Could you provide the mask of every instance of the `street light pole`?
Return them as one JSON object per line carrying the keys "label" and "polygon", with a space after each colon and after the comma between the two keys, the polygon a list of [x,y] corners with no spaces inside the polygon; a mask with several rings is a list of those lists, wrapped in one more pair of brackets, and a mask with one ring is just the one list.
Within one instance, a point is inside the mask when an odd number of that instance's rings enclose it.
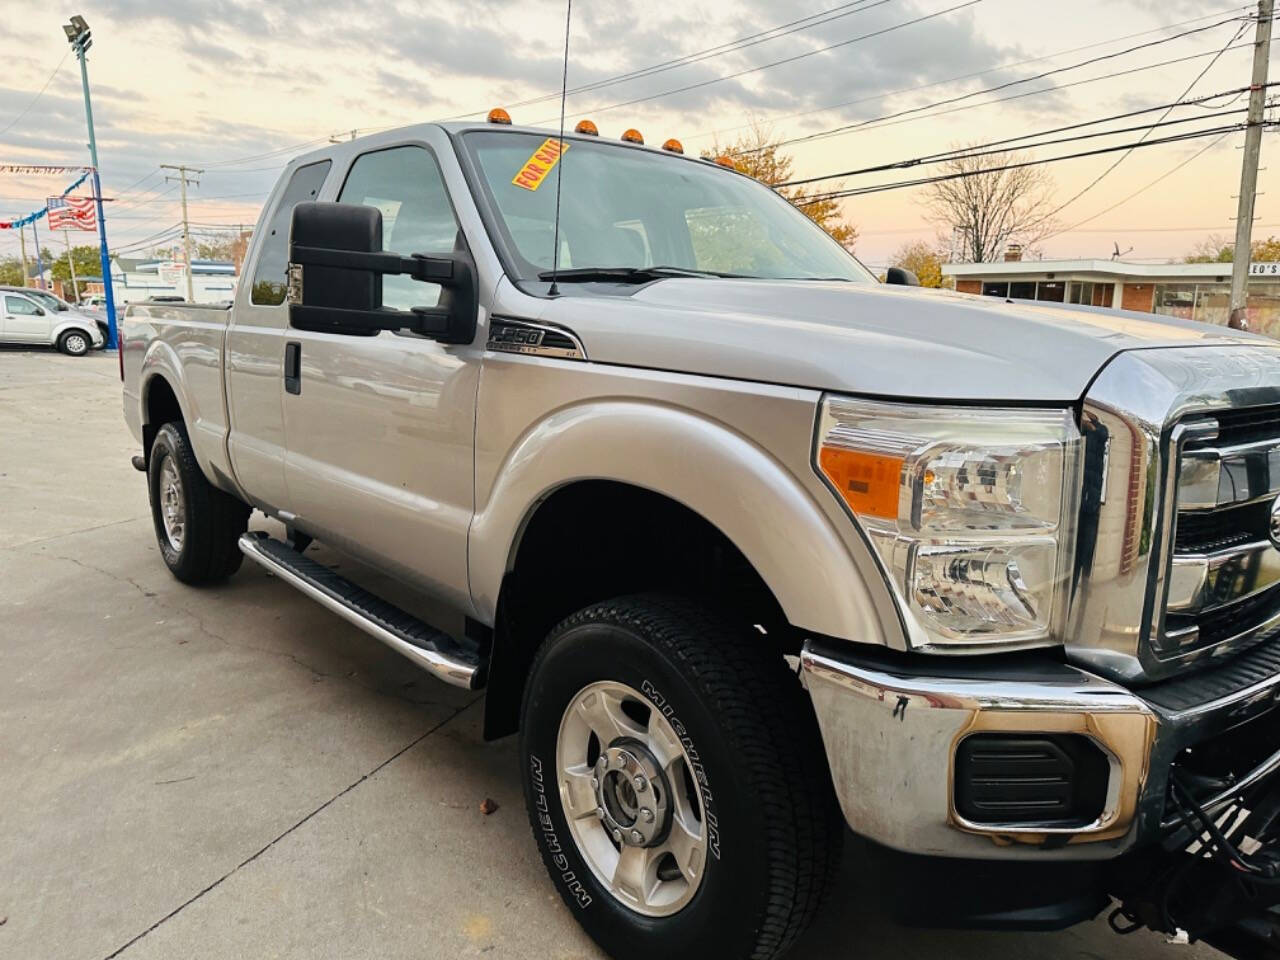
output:
{"label": "street light pole", "polygon": [[112,349],[118,347],[117,322],[110,270],[110,261],[106,233],[103,201],[87,71],[86,54],[92,43],[90,31],[83,17],[76,14],[63,28],[68,40],[77,56],[80,66],[92,168],[92,176],[99,234],[101,267],[108,324],[107,348]]}

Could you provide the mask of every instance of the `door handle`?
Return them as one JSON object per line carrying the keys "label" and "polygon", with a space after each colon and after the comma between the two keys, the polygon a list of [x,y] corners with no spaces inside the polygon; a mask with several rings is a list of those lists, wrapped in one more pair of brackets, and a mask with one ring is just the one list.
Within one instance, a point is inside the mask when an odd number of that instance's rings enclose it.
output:
{"label": "door handle", "polygon": [[301,343],[292,341],[286,343],[284,362],[284,381],[286,392],[297,395],[301,392]]}

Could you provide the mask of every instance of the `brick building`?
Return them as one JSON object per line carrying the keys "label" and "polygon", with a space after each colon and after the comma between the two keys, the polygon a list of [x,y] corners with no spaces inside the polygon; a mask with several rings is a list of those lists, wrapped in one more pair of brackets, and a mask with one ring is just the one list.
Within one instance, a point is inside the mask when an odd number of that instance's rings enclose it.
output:
{"label": "brick building", "polygon": [[[1227,324],[1231,273],[1230,263],[1184,264],[1145,264],[1114,260],[1009,260],[989,263],[950,263],[942,265],[942,274],[955,280],[956,291],[1005,298],[1079,304],[1175,316],[1207,323]],[[1253,263],[1250,269],[1247,310],[1251,330],[1280,338],[1280,263]]]}

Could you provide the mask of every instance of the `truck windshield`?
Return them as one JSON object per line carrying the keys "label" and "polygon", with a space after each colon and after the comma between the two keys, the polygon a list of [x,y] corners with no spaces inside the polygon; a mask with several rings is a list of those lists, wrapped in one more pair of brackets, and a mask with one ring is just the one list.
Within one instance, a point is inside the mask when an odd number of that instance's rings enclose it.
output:
{"label": "truck windshield", "polygon": [[496,235],[518,280],[537,282],[552,267],[557,161],[562,168],[559,269],[573,272],[561,278],[608,282],[645,281],[667,276],[698,275],[783,279],[831,279],[874,283],[873,277],[849,253],[783,198],[762,184],[707,163],[577,138],[565,138],[565,153],[557,160],[556,137],[515,131],[473,131],[461,137],[490,207],[496,212]]}

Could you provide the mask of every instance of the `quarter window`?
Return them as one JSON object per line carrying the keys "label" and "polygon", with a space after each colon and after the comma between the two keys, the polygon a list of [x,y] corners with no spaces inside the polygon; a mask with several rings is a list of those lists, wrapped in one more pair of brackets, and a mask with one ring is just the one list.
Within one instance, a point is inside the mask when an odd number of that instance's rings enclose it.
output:
{"label": "quarter window", "polygon": [[251,293],[252,304],[273,306],[282,304],[285,300],[287,281],[288,244],[293,208],[300,202],[315,200],[331,166],[331,162],[327,160],[299,167],[292,175],[271,218],[256,267]]}
{"label": "quarter window", "polygon": [[[401,146],[364,154],[354,162],[339,197],[340,202],[374,206],[383,213],[383,250],[406,256],[419,253],[433,255],[448,254],[460,248],[462,243],[458,225],[436,159],[428,150],[419,146]],[[416,306],[434,306],[438,302],[441,287],[407,277],[391,275],[383,277],[382,303],[384,307],[406,310]]]}

